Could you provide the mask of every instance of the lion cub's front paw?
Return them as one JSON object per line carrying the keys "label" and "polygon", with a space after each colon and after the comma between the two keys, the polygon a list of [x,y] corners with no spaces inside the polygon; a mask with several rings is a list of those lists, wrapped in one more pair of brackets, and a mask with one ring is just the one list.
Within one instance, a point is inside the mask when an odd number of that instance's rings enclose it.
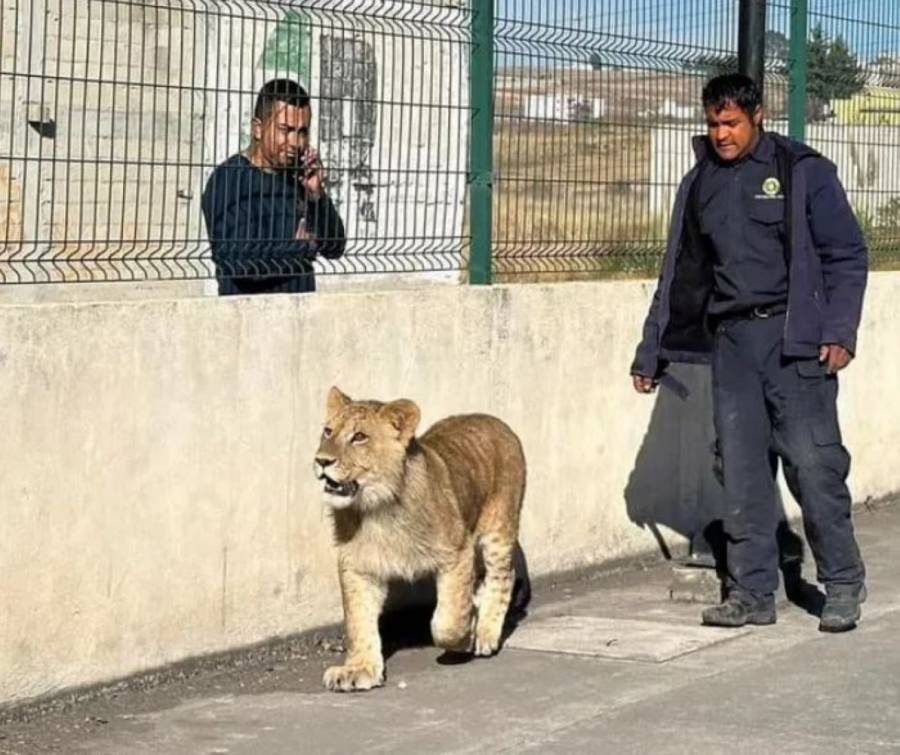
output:
{"label": "lion cub's front paw", "polygon": [[327,669],[323,677],[323,684],[330,690],[340,692],[365,691],[384,685],[384,676],[383,667],[363,664],[347,664],[340,666],[334,666]]}
{"label": "lion cub's front paw", "polygon": [[501,642],[501,629],[496,627],[487,627],[479,625],[475,633],[474,654],[481,657],[488,657],[494,655],[499,651]]}

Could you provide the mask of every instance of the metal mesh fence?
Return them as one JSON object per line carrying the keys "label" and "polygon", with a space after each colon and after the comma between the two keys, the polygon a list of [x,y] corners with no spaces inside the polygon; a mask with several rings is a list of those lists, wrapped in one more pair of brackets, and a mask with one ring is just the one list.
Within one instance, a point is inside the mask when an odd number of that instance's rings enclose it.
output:
{"label": "metal mesh fence", "polygon": [[[473,235],[468,209],[472,147],[491,132],[478,128],[470,92],[484,72],[471,69],[474,15],[470,0],[0,0],[0,283],[213,278],[217,274],[202,199],[215,167],[251,146],[253,108],[261,84],[274,78],[291,78],[309,89],[313,106],[308,142],[318,150],[342,230],[331,224],[312,246],[293,233],[302,223],[257,214],[240,232],[257,245],[249,264],[219,261],[218,276],[238,279],[280,274],[413,274],[460,281],[468,263]],[[689,137],[703,126],[699,92],[707,76],[736,67],[738,0],[494,0],[493,151],[491,262],[495,279],[522,280],[652,274],[659,263],[675,188],[692,161]],[[799,125],[787,119],[797,98],[790,39],[798,7],[806,6],[806,97],[801,123],[807,141],[836,162],[879,265],[894,266],[900,261],[900,9],[894,0],[769,0],[766,95],[770,129],[786,133]],[[299,164],[290,163],[266,189],[252,183],[247,194],[253,207],[269,206],[271,195],[297,183]]]}
{"label": "metal mesh fence", "polygon": [[670,167],[674,158],[690,155],[689,137],[700,121],[700,93],[706,71],[704,62],[736,56],[737,3],[693,0],[677,3],[660,0],[619,0],[599,3],[582,0],[499,0],[497,26],[496,130],[495,268],[501,277],[527,274],[582,273],[588,276],[653,272],[664,244],[671,193],[681,175]]}
{"label": "metal mesh fence", "polygon": [[[248,147],[256,95],[263,82],[284,76],[303,84],[312,95],[311,139],[327,169],[327,190],[346,226],[346,252],[340,259],[315,262],[321,273],[420,271],[458,275],[466,245],[463,220],[467,153],[469,10],[436,0],[309,0],[305,2],[173,0],[2,0],[0,77],[0,282],[205,278],[214,274],[201,198],[213,167]],[[224,275],[251,276],[284,272],[285,255],[255,253],[252,269],[219,271]],[[248,231],[262,243],[280,241],[269,216]],[[256,204],[272,199],[262,190]]]}
{"label": "metal mesh fence", "polygon": [[[653,273],[662,251],[672,202],[679,180],[694,161],[689,138],[703,129],[699,92],[708,76],[737,70],[738,2],[633,0],[617,2],[498,0],[495,152],[498,178],[495,202],[495,267],[501,278],[601,276]],[[812,0],[808,3],[769,0],[767,14],[765,95],[768,129],[787,134],[799,126],[789,122],[792,11],[804,13],[807,31],[806,105],[799,124],[805,140],[835,162],[868,239],[876,268],[900,264],[900,4],[887,0]]]}
{"label": "metal mesh fence", "polygon": [[900,4],[893,0],[854,2],[835,0],[809,0],[808,79],[806,109],[806,141],[837,163],[840,175],[869,244],[872,261],[875,267],[893,267],[900,263]]}

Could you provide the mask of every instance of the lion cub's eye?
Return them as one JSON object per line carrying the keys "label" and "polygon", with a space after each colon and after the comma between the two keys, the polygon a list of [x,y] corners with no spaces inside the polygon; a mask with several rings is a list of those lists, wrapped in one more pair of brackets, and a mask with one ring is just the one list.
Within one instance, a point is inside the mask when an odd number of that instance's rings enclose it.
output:
{"label": "lion cub's eye", "polygon": [[323,438],[327,439],[331,437],[333,433],[332,429],[329,427],[325,427],[323,430],[322,434]]}
{"label": "lion cub's eye", "polygon": [[360,444],[364,443],[368,440],[368,436],[361,432],[355,432],[351,439],[351,443]]}

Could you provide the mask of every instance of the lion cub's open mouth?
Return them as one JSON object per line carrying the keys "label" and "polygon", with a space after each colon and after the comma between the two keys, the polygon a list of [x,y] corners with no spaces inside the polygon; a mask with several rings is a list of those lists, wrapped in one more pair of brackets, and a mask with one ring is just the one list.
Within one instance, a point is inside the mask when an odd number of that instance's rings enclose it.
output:
{"label": "lion cub's open mouth", "polygon": [[324,491],[331,495],[342,497],[350,497],[355,496],[359,489],[358,483],[354,481],[337,482],[326,475],[321,475],[324,482]]}

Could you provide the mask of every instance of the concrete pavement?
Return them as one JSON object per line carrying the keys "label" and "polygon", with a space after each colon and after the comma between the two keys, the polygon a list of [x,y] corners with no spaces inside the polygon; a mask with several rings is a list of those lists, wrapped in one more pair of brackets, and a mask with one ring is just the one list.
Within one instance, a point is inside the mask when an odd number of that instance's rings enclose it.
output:
{"label": "concrete pavement", "polygon": [[[364,752],[419,753],[687,753],[900,753],[900,560],[896,557],[900,528],[900,504],[859,512],[856,526],[869,571],[869,598],[858,630],[844,635],[821,635],[814,615],[792,604],[781,604],[776,626],[731,631],[698,627],[699,605],[671,602],[666,594],[671,572],[666,566],[555,587],[539,594],[529,615],[496,658],[452,665],[443,662],[439,652],[429,647],[402,649],[389,658],[387,687],[367,694],[338,695],[319,689],[320,671],[340,656],[311,657],[267,670],[282,682],[269,686],[251,683],[262,671],[248,667],[174,692],[163,688],[118,702],[98,700],[84,707],[3,728],[0,752],[124,753],[265,755]],[[812,579],[807,559],[805,578]]]}

